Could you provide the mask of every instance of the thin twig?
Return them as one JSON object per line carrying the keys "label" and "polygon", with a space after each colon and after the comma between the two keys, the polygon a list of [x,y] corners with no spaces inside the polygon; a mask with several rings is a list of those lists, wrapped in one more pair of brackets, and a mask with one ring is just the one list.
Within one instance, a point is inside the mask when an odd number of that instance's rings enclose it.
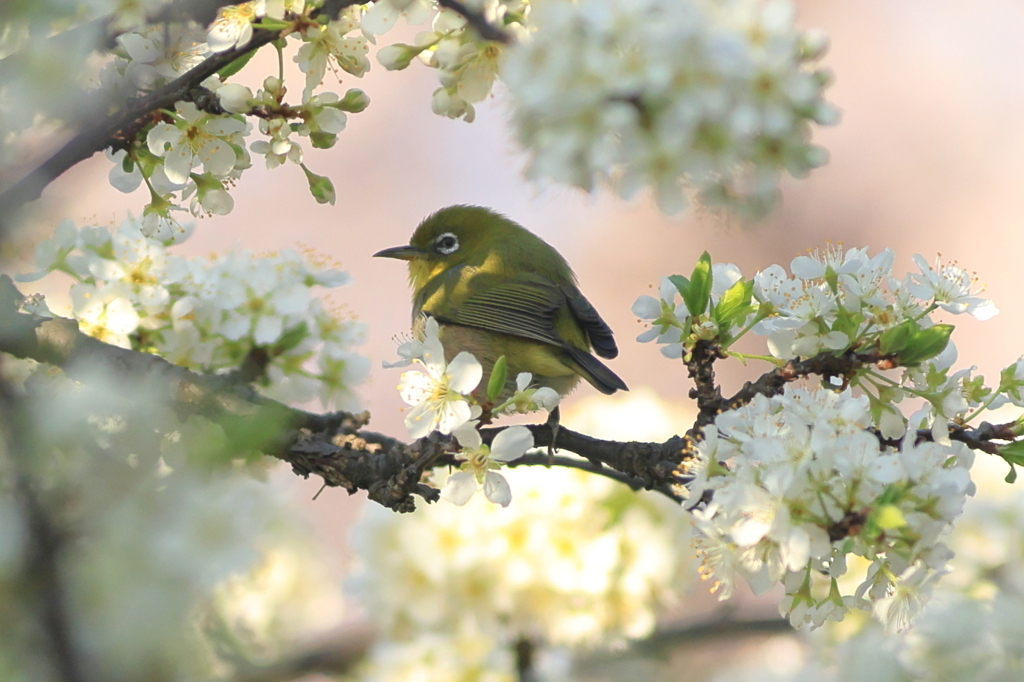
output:
{"label": "thin twig", "polygon": [[515,658],[515,664],[517,675],[517,682],[536,682],[536,673],[534,660],[537,646],[534,641],[528,637],[524,636],[520,636],[513,644],[513,651]]}
{"label": "thin twig", "polygon": [[728,399],[724,399],[716,406],[709,404],[707,410],[702,410],[698,420],[698,427],[712,422],[718,412],[738,408],[748,403],[758,395],[769,397],[781,394],[787,384],[807,376],[816,375],[826,379],[837,376],[847,382],[857,369],[871,364],[887,370],[895,366],[892,357],[874,349],[862,352],[850,350],[838,355],[830,351],[826,351],[810,358],[791,360],[784,365],[765,373],[753,382],[746,382],[738,392]]}
{"label": "thin twig", "polygon": [[363,660],[369,651],[376,634],[371,627],[365,625],[347,628],[331,639],[305,649],[262,664],[253,664],[239,667],[231,678],[231,682],[286,682],[314,674],[327,675],[333,677],[347,675]]}
{"label": "thin twig", "polygon": [[[598,466],[586,459],[578,459],[557,455],[552,457],[545,453],[524,455],[507,463],[506,466],[514,468],[521,466],[541,466],[552,465],[576,469],[604,477],[625,485],[636,491],[643,490],[647,488],[643,480],[604,466]],[[657,486],[652,489],[679,504],[685,503],[686,499],[675,493],[667,486]]]}
{"label": "thin twig", "polygon": [[469,7],[459,0],[437,0],[439,6],[450,9],[465,18],[468,24],[475,29],[483,39],[498,42],[504,44],[511,44],[513,40],[512,36],[505,30],[490,23],[483,14]]}

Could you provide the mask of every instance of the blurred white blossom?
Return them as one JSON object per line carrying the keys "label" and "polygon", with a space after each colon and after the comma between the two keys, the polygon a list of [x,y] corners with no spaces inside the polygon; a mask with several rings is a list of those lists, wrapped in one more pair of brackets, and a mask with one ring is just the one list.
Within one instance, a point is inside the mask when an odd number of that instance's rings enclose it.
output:
{"label": "blurred white blossom", "polygon": [[[468,626],[501,655],[521,636],[536,642],[542,651],[547,646],[580,646],[644,636],[653,629],[657,612],[688,584],[693,562],[687,551],[690,524],[674,503],[654,495],[641,495],[601,477],[557,467],[546,470],[527,467],[503,472],[516,492],[514,502],[505,509],[477,495],[462,507],[435,503],[403,517],[368,504],[353,537],[361,566],[350,585],[380,629],[384,642],[397,643],[402,651],[428,633],[457,638]],[[404,664],[398,660],[376,655],[374,665],[384,670]]]}
{"label": "blurred white blossom", "polygon": [[674,214],[686,207],[686,191],[697,191],[702,202],[756,216],[765,214],[775,202],[782,171],[799,178],[826,161],[825,151],[809,142],[812,124],[832,124],[838,115],[821,97],[830,75],[812,66],[825,53],[826,43],[819,35],[799,31],[793,26],[795,10],[788,0],[715,2],[708,0],[584,0],[578,3],[538,3],[530,17],[536,28],[528,40],[510,50],[501,73],[512,95],[519,143],[530,153],[527,175],[569,184],[591,191],[600,179],[611,182],[625,198],[647,185],[663,211]]}

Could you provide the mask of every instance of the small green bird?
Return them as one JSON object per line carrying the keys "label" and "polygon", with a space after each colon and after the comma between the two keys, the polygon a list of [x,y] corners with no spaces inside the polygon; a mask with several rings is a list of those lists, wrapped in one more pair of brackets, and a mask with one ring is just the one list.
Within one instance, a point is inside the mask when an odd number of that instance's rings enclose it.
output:
{"label": "small green bird", "polygon": [[562,256],[553,247],[508,218],[484,207],[457,205],[441,209],[424,220],[416,229],[408,245],[383,250],[373,255],[409,261],[409,276],[413,294],[413,333],[421,338],[426,315],[437,319],[448,362],[461,351],[470,351],[480,362],[487,378],[499,357],[506,356],[508,378],[501,399],[513,394],[518,373],[530,372],[536,385],[549,387],[564,396],[575,388],[581,377],[605,394],[627,389],[625,383],[589,351],[608,359],[618,354],[612,331],[578,289],[576,277]]}

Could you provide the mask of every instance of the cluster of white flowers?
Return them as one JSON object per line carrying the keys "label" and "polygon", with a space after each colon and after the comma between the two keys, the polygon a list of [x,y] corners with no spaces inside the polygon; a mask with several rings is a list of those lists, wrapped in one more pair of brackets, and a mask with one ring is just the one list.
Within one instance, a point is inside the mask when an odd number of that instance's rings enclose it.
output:
{"label": "cluster of white flowers", "polygon": [[[416,56],[427,66],[437,69],[440,86],[433,92],[432,107],[434,113],[451,118],[461,118],[471,123],[475,117],[475,104],[485,100],[490,94],[498,76],[499,65],[507,49],[501,43],[481,39],[462,16],[448,9],[439,9],[436,3],[425,0],[379,0],[362,18],[363,31],[376,36],[389,31],[403,15],[410,25],[421,25],[434,12],[431,30],[419,33],[412,45],[398,43],[381,48],[376,55],[381,64],[389,70],[405,69]],[[521,40],[527,37],[526,21],[531,7],[527,0],[485,0],[469,5],[481,13],[488,23]]]}
{"label": "cluster of white flowers", "polygon": [[[781,583],[787,590],[781,608],[795,625],[841,619],[850,608],[874,608],[878,618],[897,631],[903,630],[928,597],[935,580],[944,573],[952,553],[941,540],[974,488],[969,473],[974,453],[960,443],[945,445],[906,438],[899,449],[881,446],[877,435],[870,431],[873,422],[868,398],[822,388],[812,391],[797,388],[770,399],[760,395],[744,407],[720,414],[699,445],[692,496],[713,490],[713,498],[706,508],[695,511],[705,576],[716,580],[723,598],[729,597],[736,576],[743,576],[758,595]],[[843,594],[839,587],[851,554],[864,557],[872,562],[853,594]]]}
{"label": "cluster of white flowers", "polygon": [[258,1],[225,7],[207,31],[192,22],[144,27],[119,35],[114,57],[100,73],[100,81],[106,93],[121,100],[158,89],[213,55],[249,43],[255,22],[276,22],[273,27],[302,27],[293,35],[303,42],[294,59],[307,77],[300,104],[286,104],[284,83],[280,77],[268,77],[255,95],[246,85],[224,82],[234,74],[212,75],[200,84],[214,94],[212,105],[181,101],[158,122],[141,132],[140,141],[107,156],[115,163],[109,175],[112,185],[129,193],[145,182],[152,196],[146,210],[171,221],[171,211],[180,210],[174,193],[180,192],[180,202],[191,198],[190,212],[222,215],[231,212],[234,203],[227,190],[252,163],[246,143],[254,128],[244,117],[259,110],[259,131],[268,138],[251,143],[251,152],[265,156],[268,169],[289,161],[302,166],[314,197],[321,203],[334,203],[335,195],[330,179],[314,174],[303,164],[301,144],[294,138],[306,137],[315,148],[330,148],[346,124],[346,114],[362,111],[369,103],[364,92],[351,88],[344,97],[332,92],[316,92],[328,68],[337,67],[359,77],[369,68],[367,38],[352,33],[359,30],[360,8],[349,8],[338,18],[323,24],[309,21],[287,24],[283,20],[309,14],[316,5],[298,0]]}
{"label": "cluster of white flowers", "polygon": [[[446,360],[438,322],[430,316],[424,324],[422,341],[415,339],[402,344],[397,350],[401,360],[394,363],[384,363],[385,367],[403,367],[415,363],[422,365],[426,371],[412,370],[403,373],[398,388],[403,400],[412,407],[404,422],[412,439],[422,438],[435,431],[458,438],[459,448],[455,456],[463,461],[460,472],[450,477],[441,494],[444,499],[461,506],[471,498],[480,484],[490,502],[506,506],[511,502],[511,491],[505,478],[496,471],[504,463],[522,456],[534,444],[532,434],[524,427],[511,427],[498,434],[490,446],[484,445],[478,431],[484,396],[476,394],[483,375],[483,368],[473,355],[466,351],[459,352],[449,364]],[[494,413],[505,411],[529,412],[541,409],[552,411],[560,402],[559,394],[549,387],[531,387],[532,374],[522,373],[516,377],[516,389],[511,397],[491,408]],[[488,401],[494,402],[505,386],[504,365],[497,365],[488,383]]]}
{"label": "cluster of white flowers", "polygon": [[[389,640],[375,642],[359,679],[365,682],[449,682],[471,673],[473,682],[513,682],[517,679],[513,651],[503,648],[493,638],[474,629],[472,623],[467,623],[454,633],[422,632],[415,639],[399,642]],[[556,682],[549,676],[538,676],[539,682]]]}
{"label": "cluster of white flowers", "polygon": [[[640,320],[650,323],[651,327],[638,335],[636,340],[641,343],[653,341],[663,345],[660,350],[663,355],[671,359],[681,358],[684,350],[684,337],[707,338],[703,332],[707,330],[716,333],[720,331],[718,324],[699,313],[695,314],[696,322],[688,323],[689,312],[686,301],[678,301],[680,291],[671,278],[663,277],[659,286],[659,298],[641,294],[630,309]],[[712,285],[709,299],[713,308],[717,308],[723,295],[742,279],[739,269],[733,264],[713,264],[712,269]],[[753,311],[741,311],[735,324],[743,324]]]}
{"label": "cluster of white flowers", "polygon": [[634,304],[632,312],[652,325],[636,339],[664,344],[662,353],[675,359],[689,352],[698,341],[715,339],[726,350],[749,331],[766,337],[770,356],[783,360],[811,357],[821,352],[876,351],[906,369],[897,380],[867,368],[853,377],[829,377],[840,385],[845,381],[878,397],[878,428],[888,438],[902,437],[908,421],[894,406],[908,397],[922,397],[928,402],[908,419],[912,428],[934,428],[937,442],[946,442],[946,420],[963,417],[970,409],[997,407],[1024,386],[1024,370],[1018,372],[1016,365],[1004,371],[999,391],[991,391],[970,368],[951,372],[957,349],[949,339],[953,327],[936,323],[930,315],[939,309],[953,314],[967,313],[983,321],[999,312],[990,300],[979,297],[972,279],[963,269],[951,264],[929,266],[921,256],[913,257],[920,271],[897,279],[892,273],[895,256],[890,249],[869,257],[866,248],[830,248],[793,259],[789,272],[775,264],[746,281],[734,264],[711,264],[706,254],[689,280],[678,275],[661,279],[659,298],[643,295]]}
{"label": "cluster of white flowers", "polygon": [[[674,503],[655,495],[640,495],[614,482],[574,470],[522,468],[507,473],[517,491],[516,503],[504,509],[476,497],[463,508],[438,503],[403,517],[369,505],[353,536],[361,566],[351,585],[382,633],[381,655],[374,655],[375,680],[414,679],[393,671],[410,667],[409,657],[442,661],[487,660],[491,674],[513,674],[512,659],[507,653],[521,637],[539,646],[578,646],[645,636],[653,630],[658,609],[688,582],[693,571],[692,555],[680,549],[688,547],[690,523]],[[474,639],[477,643],[461,653],[446,648]],[[433,634],[429,648],[420,638]]]}
{"label": "cluster of white flowers", "polygon": [[[870,609],[892,630],[903,630],[924,603],[952,555],[942,541],[973,487],[969,473],[974,451],[950,439],[950,423],[967,423],[985,411],[1019,399],[1024,385],[1024,360],[1003,369],[997,389],[988,386],[972,367],[953,371],[957,351],[950,338],[953,327],[931,319],[936,311],[971,315],[983,321],[998,313],[991,301],[979,297],[972,278],[960,267],[913,258],[920,271],[898,279],[892,273],[895,256],[889,249],[870,257],[865,249],[828,249],[793,259],[789,272],[775,264],[747,281],[733,264],[713,264],[705,253],[689,278],[676,275],[662,280],[658,297],[640,296],[632,311],[652,325],[637,340],[661,342],[665,356],[690,358],[699,342],[713,342],[728,356],[766,360],[777,366],[823,354],[822,385],[814,390],[790,387],[782,397],[753,396],[746,404],[718,415],[698,446],[700,457],[690,464],[692,500],[711,490],[711,503],[696,510],[707,575],[720,583],[723,598],[729,595],[736,576],[743,576],[759,594],[780,583],[787,589],[782,609],[796,625],[840,619],[852,608]],[[758,356],[730,350],[748,331],[766,336],[770,355]],[[849,584],[847,563],[852,554],[863,558],[859,583]],[[848,350],[855,365],[827,369],[829,354],[835,361]],[[1024,461],[1011,447],[1000,453],[1012,467]],[[903,401],[916,401],[916,411],[908,417],[900,410]],[[917,429],[931,432],[917,438]]]}
{"label": "cluster of white flowers", "polygon": [[[1002,468],[994,461],[980,460],[972,473],[977,474],[979,493],[968,501],[949,541],[957,556],[951,562],[952,572],[936,587],[933,597],[915,620],[912,628],[897,636],[885,636],[882,625],[868,620],[860,622],[855,619],[803,634],[807,645],[804,657],[796,657],[786,672],[769,678],[777,682],[797,682],[811,679],[825,681],[874,682],[881,680],[1003,681],[1017,679],[1024,660],[1020,646],[1024,608],[1022,593],[1024,570],[1024,547],[1020,530],[1024,521],[1024,499],[1018,487],[1005,486]],[[765,680],[763,663],[749,668],[722,672],[715,678],[723,682],[747,682]]]}
{"label": "cluster of white flowers", "polygon": [[599,179],[612,182],[624,198],[649,185],[663,211],[674,214],[686,207],[686,190],[695,190],[704,204],[725,207],[752,216],[764,215],[774,204],[782,171],[799,178],[826,161],[825,151],[809,143],[812,124],[834,123],[837,112],[821,98],[831,76],[812,67],[828,46],[822,36],[794,29],[794,6],[787,0],[685,0],[583,0],[577,3],[540,3],[530,18],[537,28],[529,41],[510,51],[501,73],[513,96],[518,137],[531,156],[526,174],[591,190]]}
{"label": "cluster of white flowers", "polygon": [[147,235],[146,222],[129,218],[115,231],[90,225],[79,229],[68,220],[60,225],[53,238],[38,245],[36,256],[36,272],[20,279],[32,280],[58,270],[76,279],[71,289],[72,314],[84,332],[112,344],[157,353],[176,364],[205,372],[234,369],[255,349],[265,353],[267,364],[262,390],[276,399],[297,402],[319,398],[326,407],[353,408],[356,402],[352,389],[368,372],[368,360],[352,352],[351,347],[361,341],[363,325],[334,316],[310,290],[314,287],[334,288],[348,282],[346,273],[320,264],[290,249],[259,258],[244,250],[213,258],[184,258],[168,253],[168,244],[186,239],[192,226],[172,234],[166,243]]}
{"label": "cluster of white flowers", "polygon": [[[212,597],[217,584],[231,575],[253,569],[260,559],[261,543],[267,542],[283,509],[267,486],[242,473],[206,481],[197,473],[177,472],[172,475],[138,480],[121,496],[108,498],[106,509],[90,515],[87,527],[79,530],[87,539],[69,562],[68,589],[75,599],[72,609],[79,645],[90,660],[100,663],[110,678],[131,678],[147,670],[173,671],[192,668],[193,674],[210,665],[210,659],[198,658],[200,639],[191,622],[198,604]],[[78,481],[79,485],[96,483],[89,477]]]}
{"label": "cluster of white flowers", "polygon": [[781,358],[808,357],[823,349],[842,350],[850,347],[857,340],[870,337],[912,319],[926,327],[925,316],[938,308],[954,314],[968,313],[980,320],[987,320],[999,312],[990,300],[979,298],[973,288],[974,282],[964,270],[952,264],[929,266],[920,255],[913,257],[921,273],[908,273],[901,281],[891,274],[895,256],[889,248],[870,258],[866,248],[843,250],[831,247],[823,252],[795,258],[791,264],[792,278],[780,266],[774,265],[754,276],[754,294],[758,301],[771,303],[776,314],[762,321],[753,331],[769,336],[769,346],[775,356]]}

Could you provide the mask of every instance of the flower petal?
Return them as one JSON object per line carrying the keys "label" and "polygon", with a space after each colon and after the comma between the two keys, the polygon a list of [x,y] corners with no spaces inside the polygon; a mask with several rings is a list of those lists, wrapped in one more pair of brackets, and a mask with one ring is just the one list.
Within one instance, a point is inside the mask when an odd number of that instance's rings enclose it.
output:
{"label": "flower petal", "polygon": [[477,490],[477,482],[474,476],[468,472],[463,471],[459,471],[454,473],[449,477],[441,491],[441,498],[446,500],[458,506],[464,506]]}
{"label": "flower petal", "polygon": [[439,413],[435,416],[436,428],[439,432],[446,435],[452,433],[454,429],[458,428],[470,420],[472,415],[469,404],[465,401],[461,400],[447,400],[441,404]]}
{"label": "flower petal", "polygon": [[485,475],[484,488],[484,493],[488,500],[503,507],[507,507],[510,503],[512,498],[511,489],[505,477],[498,473],[490,471]]}
{"label": "flower petal", "polygon": [[549,387],[541,387],[533,394],[532,398],[535,404],[540,408],[550,412],[554,410],[558,405],[560,401],[560,396],[555,390]]}
{"label": "flower petal", "polygon": [[449,365],[447,372],[451,378],[449,386],[453,390],[464,395],[472,392],[480,382],[483,372],[482,367],[475,357],[467,351],[461,351]]}
{"label": "flower petal", "polygon": [[532,374],[528,372],[522,372],[517,375],[516,381],[517,391],[519,392],[523,391],[528,388],[532,380]]}
{"label": "flower petal", "polygon": [[518,425],[509,427],[500,432],[494,439],[491,446],[491,459],[497,461],[508,461],[520,457],[530,448],[534,447],[534,438],[529,429],[524,426]]}
{"label": "flower petal", "polygon": [[434,430],[435,421],[433,412],[428,402],[424,402],[415,406],[405,418],[404,423],[408,430],[411,439],[415,440],[425,437]]}
{"label": "flower petal", "polygon": [[461,446],[466,449],[476,450],[482,446],[482,440],[478,430],[477,431],[478,422],[474,421],[470,421],[452,430],[452,435],[457,438]]}

